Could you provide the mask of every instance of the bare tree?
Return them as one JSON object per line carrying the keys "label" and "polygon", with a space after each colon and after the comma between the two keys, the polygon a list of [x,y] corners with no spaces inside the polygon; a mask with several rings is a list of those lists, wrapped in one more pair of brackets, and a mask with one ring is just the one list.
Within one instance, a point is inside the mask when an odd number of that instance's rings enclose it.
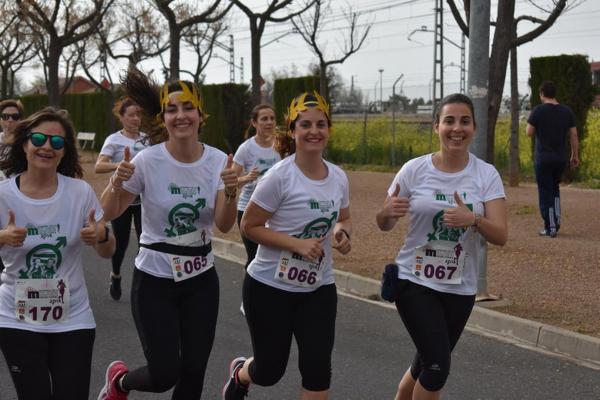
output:
{"label": "bare tree", "polygon": [[159,11],[167,20],[169,32],[170,50],[170,60],[169,77],[172,79],[179,79],[180,67],[180,49],[182,36],[185,29],[200,23],[214,23],[220,21],[227,13],[233,5],[232,2],[224,8],[219,9],[222,0],[213,0],[211,4],[203,11],[199,13],[195,12],[200,7],[198,2],[167,0],[151,0]]}
{"label": "bare tree", "polygon": [[0,98],[6,98],[14,95],[15,74],[29,61],[36,55],[32,50],[32,42],[30,39],[30,33],[26,25],[21,24],[19,20],[18,9],[14,3],[8,2],[3,2],[0,6]]}
{"label": "bare tree", "polygon": [[59,67],[61,55],[64,49],[82,40],[93,33],[100,23],[104,15],[115,0],[91,0],[87,1],[79,0],[15,0],[28,26],[32,29],[38,51],[44,67],[44,73],[47,78],[47,86],[50,105],[58,106],[60,102],[59,83]]}
{"label": "bare tree", "polygon": [[[358,15],[354,13],[349,5],[343,12],[347,23],[347,36],[345,36],[343,46],[339,46],[341,51],[330,59],[326,61],[327,41],[323,42],[319,42],[319,34],[324,25],[322,20],[331,14],[331,0],[316,0],[312,14],[303,14],[291,20],[296,31],[311,48],[312,52],[318,57],[320,82],[320,92],[329,101],[329,94],[327,82],[327,71],[330,66],[344,63],[349,56],[355,53],[360,49],[367,37],[372,26],[371,22],[362,30],[358,29]],[[342,32],[341,28],[338,32]]]}
{"label": "bare tree", "polygon": [[[489,78],[488,97],[489,101],[488,112],[487,141],[488,145],[486,155],[487,161],[494,162],[494,150],[495,128],[502,99],[502,95],[506,74],[508,59],[511,49],[536,39],[554,24],[558,18],[564,11],[568,0],[546,0],[547,7],[540,5],[541,1],[529,0],[536,8],[546,14],[544,19],[528,15],[515,17],[515,0],[498,0],[494,34],[489,65]],[[453,15],[458,24],[467,37],[469,33],[469,29],[467,24],[470,7],[470,0],[463,1],[466,18],[463,18],[454,0],[447,0]],[[516,24],[522,20],[528,20],[536,24],[536,27],[523,35],[517,36],[516,31]],[[570,3],[576,3],[576,0]]]}
{"label": "bare tree", "polygon": [[283,17],[275,16],[275,14],[285,9],[294,2],[291,0],[270,0],[266,9],[262,12],[254,12],[240,0],[231,0],[248,18],[250,27],[251,39],[251,54],[252,76],[252,103],[256,105],[261,102],[261,95],[260,88],[263,82],[261,75],[261,41],[265,28],[267,22],[274,22],[279,23],[287,21],[303,13],[315,4],[317,0],[310,0],[299,10],[295,12],[291,12]]}
{"label": "bare tree", "polygon": [[221,21],[210,24],[197,24],[188,28],[183,35],[183,42],[193,50],[197,57],[196,67],[194,71],[180,70],[180,72],[185,72],[191,75],[194,82],[203,82],[202,73],[208,64],[213,54],[214,46],[224,46],[217,41],[227,31],[227,26]]}

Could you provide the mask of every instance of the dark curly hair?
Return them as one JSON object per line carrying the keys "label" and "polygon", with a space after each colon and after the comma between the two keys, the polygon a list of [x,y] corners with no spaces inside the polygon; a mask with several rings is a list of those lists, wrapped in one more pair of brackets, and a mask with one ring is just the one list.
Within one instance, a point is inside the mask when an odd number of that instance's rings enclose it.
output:
{"label": "dark curly hair", "polygon": [[[152,145],[160,143],[168,140],[168,133],[164,125],[164,117],[161,110],[160,95],[160,87],[144,73],[135,67],[130,67],[126,75],[122,77],[121,82],[125,89],[126,95],[136,103],[140,108],[143,115],[142,128],[147,134],[145,141],[147,141]],[[179,80],[167,81],[167,85],[169,93],[182,90]],[[195,87],[199,94],[198,86],[188,81],[180,80],[190,88]],[[199,114],[203,117],[203,113],[199,109]]]}
{"label": "dark curly hair", "polygon": [[65,135],[65,140],[64,155],[57,168],[57,172],[69,177],[80,178],[84,175],[80,162],[76,144],[75,128],[70,120],[66,111],[57,109],[52,107],[46,107],[18,123],[13,132],[13,138],[11,142],[0,146],[0,169],[8,176],[14,175],[26,171],[28,166],[25,152],[24,151],[24,145],[29,139],[28,135],[38,126],[44,122],[57,122],[63,127]]}

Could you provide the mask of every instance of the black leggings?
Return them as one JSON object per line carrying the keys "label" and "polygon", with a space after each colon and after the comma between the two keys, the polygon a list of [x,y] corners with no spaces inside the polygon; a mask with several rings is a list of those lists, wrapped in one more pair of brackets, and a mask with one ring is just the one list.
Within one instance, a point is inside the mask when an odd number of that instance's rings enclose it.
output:
{"label": "black leggings", "polygon": [[79,400],[88,398],[89,393],[92,353],[95,336],[95,329],[87,329],[56,333],[44,333],[8,328],[0,328],[0,345],[9,369],[19,400]]}
{"label": "black leggings", "polygon": [[277,383],[285,373],[291,346],[292,334],[296,339],[299,355],[299,368],[302,379],[302,388],[313,391],[329,390],[331,378],[331,355],[334,343],[337,300],[336,286],[332,284],[322,286],[313,292],[297,293],[281,290],[262,283],[246,274],[243,287],[243,299],[255,357],[249,367],[249,373],[253,382],[262,386],[271,386]]}
{"label": "black leggings", "polygon": [[430,391],[437,391],[442,389],[449,375],[451,359],[451,353],[458,341],[470,315],[474,304],[475,295],[461,295],[439,292],[406,280],[398,280],[399,295],[396,301],[396,307],[417,349],[417,352],[411,366],[411,373],[413,378],[419,381],[424,388]]}
{"label": "black leggings", "polygon": [[212,268],[198,276],[177,283],[172,279],[156,277],[134,268],[131,295],[132,313],[148,365],[131,371],[123,379],[123,389],[160,393],[164,392],[175,386],[171,399],[199,399],[202,393],[204,377],[208,360],[213,344],[218,313],[219,295],[219,283],[216,271]]}
{"label": "black leggings", "polygon": [[116,241],[116,246],[115,251],[111,259],[112,263],[112,272],[116,275],[120,275],[121,266],[130,240],[131,220],[133,220],[138,242],[141,234],[141,205],[130,205],[123,213],[123,214],[110,222],[113,229]]}
{"label": "black leggings", "polygon": [[[240,233],[247,255],[247,260],[245,266],[246,271],[249,265],[253,261],[256,256],[258,244],[252,241]],[[237,210],[237,217],[238,229],[240,226],[240,224],[244,211]]]}

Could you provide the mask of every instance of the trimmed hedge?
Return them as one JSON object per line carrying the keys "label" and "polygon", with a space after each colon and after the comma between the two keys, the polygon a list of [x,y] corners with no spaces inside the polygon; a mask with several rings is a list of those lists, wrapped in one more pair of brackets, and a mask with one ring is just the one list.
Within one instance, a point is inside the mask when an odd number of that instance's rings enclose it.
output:
{"label": "trimmed hedge", "polygon": [[[548,80],[553,81],[557,89],[556,97],[559,102],[569,106],[574,112],[580,145],[586,135],[585,131],[587,123],[588,112],[592,104],[594,91],[589,63],[586,55],[561,55],[559,56],[539,57],[530,59],[530,75],[529,84],[532,92],[531,103],[532,108],[541,103],[538,95],[541,82]],[[567,176],[568,180],[574,176]],[[570,155],[570,145],[568,151]]]}
{"label": "trimmed hedge", "polygon": [[285,116],[287,113],[288,108],[293,98],[304,92],[319,90],[319,78],[315,76],[305,76],[302,77],[278,79],[274,81],[273,100],[273,105],[275,109],[277,125],[283,126],[285,122]]}
{"label": "trimmed hedge", "polygon": [[[250,112],[250,96],[248,90],[248,85],[234,84],[201,85],[206,111],[210,116],[202,129],[201,140],[226,152],[234,152],[243,141],[243,136]],[[96,151],[100,150],[106,137],[113,132],[112,127],[121,125],[115,119],[111,112],[113,105],[112,100],[109,95],[102,92],[92,92],[94,93],[66,94],[63,98],[61,107],[68,110],[71,118],[77,131],[96,132]],[[27,116],[48,105],[48,95],[29,95],[21,98]]]}

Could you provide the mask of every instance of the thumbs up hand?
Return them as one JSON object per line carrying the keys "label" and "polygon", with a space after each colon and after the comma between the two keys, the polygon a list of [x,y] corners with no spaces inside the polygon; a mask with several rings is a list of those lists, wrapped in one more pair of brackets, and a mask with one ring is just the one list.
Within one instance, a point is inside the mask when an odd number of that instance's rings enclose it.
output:
{"label": "thumbs up hand", "polygon": [[399,184],[396,184],[395,190],[391,195],[387,197],[384,203],[382,210],[382,216],[386,218],[390,217],[393,218],[404,217],[409,209],[410,202],[408,197],[401,197],[399,196],[401,189]]}
{"label": "thumbs up hand", "polygon": [[226,166],[221,172],[220,176],[224,183],[225,187],[225,192],[234,197],[238,186],[238,176],[236,171],[233,165],[233,155],[229,153],[227,160]]}
{"label": "thumbs up hand", "polygon": [[88,215],[88,220],[86,224],[80,231],[80,236],[83,242],[87,245],[94,246],[97,242],[97,222],[95,218],[95,209],[91,209]]}
{"label": "thumbs up hand", "polygon": [[444,210],[443,222],[445,226],[454,228],[463,227],[468,227],[474,224],[475,220],[475,215],[470,209],[466,207],[460,195],[455,191],[454,194],[455,207],[448,208]]}
{"label": "thumbs up hand", "polygon": [[27,235],[27,229],[23,227],[18,227],[15,222],[15,215],[13,211],[9,209],[8,213],[9,217],[8,223],[4,229],[0,231],[1,237],[0,243],[7,244],[12,247],[21,247]]}
{"label": "thumbs up hand", "polygon": [[129,161],[131,160],[131,155],[129,147],[124,147],[124,159],[119,164],[112,177],[111,178],[111,182],[113,186],[118,187],[122,186],[122,182],[129,180],[133,174],[135,169],[135,165]]}

